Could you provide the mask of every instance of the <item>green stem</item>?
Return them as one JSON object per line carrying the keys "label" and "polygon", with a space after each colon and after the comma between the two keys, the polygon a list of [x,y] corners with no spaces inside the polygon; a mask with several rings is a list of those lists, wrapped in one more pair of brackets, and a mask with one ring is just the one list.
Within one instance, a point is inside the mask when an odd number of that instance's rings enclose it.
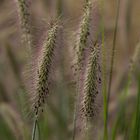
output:
{"label": "green stem", "polygon": [[103,100],[104,116],[104,134],[103,139],[106,140],[108,139],[107,124],[107,86],[106,82],[107,84],[106,79],[107,79],[106,74],[106,53],[105,42],[105,38],[104,23],[104,15],[103,17],[104,13],[103,15],[104,11],[104,0],[101,0],[101,16],[102,14],[101,23],[101,28],[102,44],[102,88]]}
{"label": "green stem", "polygon": [[115,27],[113,40],[113,44],[112,51],[110,52],[112,52],[111,56],[111,60],[110,73],[109,81],[108,92],[107,107],[107,109],[109,104],[110,98],[110,93],[111,95],[110,91],[111,92],[112,81],[112,77],[114,64],[114,60],[116,47],[116,40],[118,25],[119,12],[120,6],[120,0],[118,0],[117,11],[116,19],[115,23]]}
{"label": "green stem", "polygon": [[32,135],[32,140],[35,140],[36,133],[37,127],[37,119],[35,119],[33,130]]}

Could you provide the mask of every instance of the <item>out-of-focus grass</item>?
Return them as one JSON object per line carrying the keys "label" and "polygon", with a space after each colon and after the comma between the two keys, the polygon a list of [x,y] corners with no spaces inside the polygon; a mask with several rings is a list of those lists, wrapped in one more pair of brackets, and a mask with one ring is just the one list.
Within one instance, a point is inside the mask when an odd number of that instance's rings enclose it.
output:
{"label": "out-of-focus grass", "polygon": [[1,125],[0,130],[1,134],[0,132],[1,136],[0,138],[4,140],[9,140],[7,139],[15,140],[14,136],[13,135],[13,134],[9,128],[9,127],[5,122],[2,117],[1,119],[0,117],[0,127]]}
{"label": "out-of-focus grass", "polygon": [[132,139],[137,140],[139,140],[140,138],[140,76],[138,76],[138,91],[137,95],[136,106],[135,105],[136,111],[133,113],[135,114],[134,117],[135,115],[134,120],[134,127],[132,131],[133,133],[132,137],[133,135]]}

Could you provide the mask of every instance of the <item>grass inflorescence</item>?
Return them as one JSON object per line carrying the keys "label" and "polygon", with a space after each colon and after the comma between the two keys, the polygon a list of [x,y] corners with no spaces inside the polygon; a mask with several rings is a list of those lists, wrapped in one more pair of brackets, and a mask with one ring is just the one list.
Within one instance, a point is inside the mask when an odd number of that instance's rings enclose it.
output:
{"label": "grass inflorescence", "polygon": [[97,111],[96,98],[100,91],[99,87],[101,87],[98,85],[101,85],[101,75],[98,73],[101,73],[100,69],[99,58],[100,57],[99,48],[98,44],[95,44],[95,48],[94,46],[91,51],[89,61],[88,59],[88,64],[86,78],[84,84],[84,96],[82,104],[83,107],[82,108],[83,114],[86,120],[86,121],[93,122],[94,118],[97,114],[96,115]]}
{"label": "grass inflorescence", "polygon": [[27,0],[16,0],[17,2],[18,7],[18,11],[20,22],[21,27],[23,35],[23,40],[28,47],[28,50],[31,49],[29,50],[33,49],[33,42],[31,30],[32,29],[31,26],[31,18],[29,10],[29,1]]}
{"label": "grass inflorescence", "polygon": [[45,102],[46,97],[49,93],[49,81],[48,83],[50,68],[51,70],[52,61],[54,53],[55,48],[56,46],[56,42],[57,32],[59,27],[58,23],[53,23],[53,24],[49,31],[48,32],[48,36],[46,41],[44,42],[43,47],[44,51],[42,55],[43,55],[42,59],[40,63],[41,63],[38,70],[38,79],[36,87],[37,102],[35,104],[35,114],[38,115],[39,111],[39,110]]}
{"label": "grass inflorescence", "polygon": [[77,92],[76,90],[77,94],[75,105],[74,117],[73,126],[74,124],[73,129],[73,140],[75,139],[77,123],[77,117],[79,111],[80,95],[81,97],[80,93],[80,89],[79,91],[80,85],[80,81],[81,73],[83,69],[83,65],[85,50],[88,46],[87,47],[89,32],[90,27],[90,23],[91,7],[92,9],[91,2],[89,1],[85,1],[84,7],[83,10],[83,14],[79,30],[77,31],[79,31],[78,36],[78,40],[76,45],[77,57],[76,68],[77,72],[76,70],[77,78],[77,88],[76,86]]}
{"label": "grass inflorescence", "polygon": [[37,73],[37,79],[35,89],[35,95],[34,108],[35,118],[33,130],[32,140],[34,140],[35,139],[36,131],[38,124],[38,117],[42,110],[43,113],[43,105],[44,105],[48,95],[49,95],[49,76],[53,59],[54,53],[56,46],[56,42],[57,34],[59,27],[59,22],[57,21],[52,23],[50,29],[49,28],[47,39],[44,41],[43,46],[43,53],[41,54],[42,58],[40,61],[39,68],[38,66]]}
{"label": "grass inflorescence", "polygon": [[78,50],[77,52],[78,58],[77,62],[78,66],[79,71],[80,70],[82,66],[83,55],[85,48],[86,50],[87,44],[89,33],[90,23],[91,7],[91,2],[87,1],[85,4],[84,8],[84,12],[83,12],[84,14],[82,18],[81,24],[80,27],[80,31],[78,39],[77,50]]}

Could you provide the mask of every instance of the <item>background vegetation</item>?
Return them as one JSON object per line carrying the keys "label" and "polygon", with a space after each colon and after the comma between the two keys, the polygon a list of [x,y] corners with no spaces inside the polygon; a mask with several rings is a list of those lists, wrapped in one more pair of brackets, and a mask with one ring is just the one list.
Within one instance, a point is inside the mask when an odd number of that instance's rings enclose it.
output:
{"label": "background vegetation", "polygon": [[[106,55],[105,68],[106,66],[105,83],[108,88],[113,43],[116,47],[112,75],[111,87],[107,121],[107,132],[105,132],[105,104],[107,105],[106,100],[100,110],[100,117],[97,118],[98,124],[95,120],[96,131],[97,133],[90,139],[109,140],[140,140],[140,75],[139,71],[140,61],[139,56],[140,58],[140,12],[139,8],[140,2],[139,0],[121,0],[119,8],[118,7],[118,0],[110,0],[106,1],[101,1],[99,5],[99,13],[96,13],[95,24],[97,20],[102,21],[102,26],[104,29],[104,50]],[[60,36],[62,37],[60,43],[64,50],[59,50],[58,54],[62,54],[58,61],[53,64],[52,72],[53,74],[53,83],[51,86],[51,92],[44,110],[39,119],[36,132],[36,140],[67,140],[72,139],[73,129],[73,122],[75,98],[76,93],[75,88],[75,77],[72,72],[72,65],[71,61],[73,57],[72,49],[74,44],[75,36],[74,34],[78,27],[83,11],[83,5],[84,1],[78,0],[32,0],[29,7],[31,14],[31,21],[33,36],[35,60],[35,62],[39,54],[45,34],[50,25],[50,21],[57,16],[61,16],[63,23],[63,30]],[[28,91],[25,87],[25,85],[30,85],[31,78],[29,80],[25,73],[28,73],[26,66],[29,61],[27,55],[28,51],[22,41],[16,2],[13,0],[0,0],[0,140],[30,140],[32,136],[33,122],[33,115],[29,109],[31,106],[26,96],[29,91],[32,98],[32,88]],[[80,132],[78,130],[76,140],[80,139]],[[116,24],[117,9],[119,11],[119,15],[117,19],[117,27]],[[116,27],[116,37],[114,40],[114,33]],[[130,74],[132,64],[134,69]],[[132,61],[136,54],[136,61]],[[95,3],[95,9],[98,7]]]}

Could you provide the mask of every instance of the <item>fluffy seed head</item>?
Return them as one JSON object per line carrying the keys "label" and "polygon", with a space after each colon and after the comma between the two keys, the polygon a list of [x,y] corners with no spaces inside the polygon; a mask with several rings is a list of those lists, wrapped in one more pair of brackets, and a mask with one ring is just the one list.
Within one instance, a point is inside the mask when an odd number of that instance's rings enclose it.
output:
{"label": "fluffy seed head", "polygon": [[29,6],[27,0],[15,0],[17,1],[18,9],[19,16],[20,20],[21,27],[23,34],[23,38],[25,42],[29,48],[27,49],[31,49],[33,47],[30,45],[33,45],[32,41],[31,30],[30,19]]}
{"label": "fluffy seed head", "polygon": [[43,55],[40,66],[39,65],[38,74],[38,81],[37,81],[35,94],[37,95],[37,99],[35,103],[35,112],[37,116],[39,112],[39,111],[42,107],[42,106],[45,102],[46,97],[49,93],[48,81],[50,69],[51,67],[53,56],[56,44],[56,39],[58,28],[58,23],[54,23],[48,32],[48,36],[46,42],[44,42],[43,50],[44,49]]}
{"label": "fluffy seed head", "polygon": [[92,121],[95,116],[97,111],[96,100],[97,95],[99,92],[99,86],[101,83],[101,77],[99,73],[100,73],[99,56],[99,47],[96,47],[99,45],[95,44],[97,45],[93,48],[92,48],[89,59],[88,63],[87,72],[86,78],[84,84],[84,98],[82,104],[82,110],[83,114],[87,121]]}
{"label": "fluffy seed head", "polygon": [[86,47],[88,37],[89,33],[89,29],[90,17],[91,7],[91,3],[87,1],[84,8],[84,13],[81,24],[80,29],[79,37],[77,45],[77,47],[76,47],[78,51],[77,50],[78,58],[77,62],[78,64],[78,69],[80,70],[82,66],[83,54]]}

